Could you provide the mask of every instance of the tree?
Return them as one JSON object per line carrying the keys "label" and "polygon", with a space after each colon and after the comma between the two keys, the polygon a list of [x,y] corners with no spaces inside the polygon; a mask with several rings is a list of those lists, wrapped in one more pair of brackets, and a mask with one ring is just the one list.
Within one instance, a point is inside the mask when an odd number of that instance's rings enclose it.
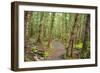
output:
{"label": "tree", "polygon": [[[28,54],[26,53],[30,51],[30,49],[28,47],[28,42],[30,37],[29,36],[29,29],[30,21],[32,14],[32,12],[25,11],[27,12],[23,13],[25,14],[24,20],[25,18],[24,25],[24,29],[25,27],[24,31],[24,35],[25,39],[24,37],[25,42],[24,40],[25,46],[24,44],[25,52],[25,53],[26,56]],[[26,57],[25,55],[25,59],[26,60],[27,60],[27,56]],[[28,55],[29,56],[29,53]]]}
{"label": "tree", "polygon": [[[43,54],[43,50],[44,51],[47,53],[52,51],[53,53],[57,51],[55,51],[59,46],[59,48],[63,48],[64,49],[63,52],[64,50],[63,56],[65,53],[66,57],[73,59],[72,58],[74,59],[76,57],[72,55],[75,55],[75,51],[79,54],[80,54],[80,52],[78,52],[76,51],[81,51],[81,58],[82,56],[82,58],[86,58],[90,56],[89,54],[90,48],[89,50],[90,43],[89,45],[90,41],[90,24],[89,26],[90,21],[88,20],[90,20],[90,16],[88,14],[74,13],[69,13],[53,12],[44,12],[36,11],[38,12],[25,11],[25,31],[24,29],[25,33],[24,32],[25,40],[25,51],[26,53],[26,48],[29,52],[29,48],[37,50],[38,51],[42,50],[41,54],[42,52]],[[81,42],[81,48],[76,46],[80,44]],[[31,42],[32,41],[31,45],[29,45],[27,44]],[[53,47],[55,46],[51,44],[55,44],[56,47]],[[29,47],[28,49],[27,47],[28,45]],[[63,50],[58,49],[61,51]],[[62,46],[59,45],[61,44]],[[48,50],[44,50],[45,49],[46,49]],[[54,56],[57,54],[53,55]],[[31,58],[33,58],[32,56]],[[52,48],[54,49],[51,49]],[[89,53],[86,53],[87,52]]]}
{"label": "tree", "polygon": [[43,24],[44,17],[44,13],[41,14],[41,15],[39,28],[38,36],[37,43],[42,44],[42,40],[43,30],[43,26],[44,22]]}
{"label": "tree", "polygon": [[73,24],[72,29],[70,33],[70,38],[68,47],[66,48],[67,50],[66,49],[67,53],[67,56],[72,58],[73,56],[73,50],[75,42],[75,38],[76,40],[75,36],[76,36],[75,30],[77,27],[76,28],[78,19],[79,14],[75,14],[75,16]]}
{"label": "tree", "polygon": [[52,13],[51,18],[51,23],[49,35],[48,43],[48,47],[50,47],[50,43],[52,39],[52,32],[54,21],[55,17],[55,13]]}
{"label": "tree", "polygon": [[89,27],[90,21],[90,15],[88,14],[86,18],[85,26],[84,30],[85,28],[85,31],[83,41],[83,47],[81,51],[81,58],[86,58],[88,53],[90,52],[87,53],[88,48],[89,49],[88,45],[91,45],[89,44],[90,36],[89,38],[90,33],[89,35],[90,29],[90,25]]}

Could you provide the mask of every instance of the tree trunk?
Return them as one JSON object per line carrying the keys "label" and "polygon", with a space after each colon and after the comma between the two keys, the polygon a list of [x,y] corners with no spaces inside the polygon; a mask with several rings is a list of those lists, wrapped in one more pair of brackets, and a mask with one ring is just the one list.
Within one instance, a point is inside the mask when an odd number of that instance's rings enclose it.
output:
{"label": "tree trunk", "polygon": [[54,12],[51,16],[51,23],[49,35],[48,43],[48,47],[50,47],[50,43],[52,39],[52,32],[54,21],[55,17],[55,13]]}
{"label": "tree trunk", "polygon": [[76,35],[75,31],[77,24],[79,14],[77,14],[76,13],[75,18],[73,23],[75,24],[73,24],[70,36],[69,44],[67,48],[67,56],[73,58],[73,50],[75,42],[75,35]]}
{"label": "tree trunk", "polygon": [[42,44],[42,39],[43,29],[43,25],[44,13],[42,13],[41,16],[40,21],[39,30],[38,34],[37,43]]}
{"label": "tree trunk", "polygon": [[[26,62],[27,58],[27,52],[30,52],[30,50],[28,46],[29,36],[29,29],[30,21],[32,14],[32,12],[25,12],[24,15],[25,13],[24,21],[25,19],[24,24],[24,46],[25,52],[24,50],[25,54],[25,59],[24,59]],[[29,57],[29,54],[28,55]]]}
{"label": "tree trunk", "polygon": [[85,54],[88,49],[88,44],[89,46],[88,41],[90,41],[90,37],[89,39],[90,33],[89,34],[90,30],[90,25],[89,27],[90,21],[90,15],[87,15],[87,17],[85,25],[85,31],[83,41],[83,47],[81,51],[81,58],[85,58],[87,56]]}
{"label": "tree trunk", "polygon": [[32,12],[25,12],[25,16],[24,20],[25,18],[24,25],[24,37],[25,43],[25,47],[27,47],[27,42],[29,39],[29,27],[32,14]]}

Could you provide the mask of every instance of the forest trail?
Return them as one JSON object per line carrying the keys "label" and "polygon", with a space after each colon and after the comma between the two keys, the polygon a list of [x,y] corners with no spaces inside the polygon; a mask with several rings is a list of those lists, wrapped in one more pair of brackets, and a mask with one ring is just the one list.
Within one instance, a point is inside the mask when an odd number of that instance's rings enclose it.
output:
{"label": "forest trail", "polygon": [[[52,48],[51,52],[50,50],[50,55],[48,56],[48,60],[62,60],[64,57],[64,53],[65,55],[66,51],[63,44],[59,41],[52,40],[54,41],[51,42]],[[52,52],[52,50],[53,50],[53,51]]]}
{"label": "forest trail", "polygon": [[24,35],[25,39],[24,39],[25,57],[25,61],[37,61],[37,58],[39,61],[46,60],[60,60],[77,59],[83,59],[90,58],[90,52],[91,54],[90,47],[91,49],[90,38],[90,14],[78,13],[67,13],[59,12],[44,12],[38,11],[34,12],[30,11],[25,11],[24,16],[25,26]]}

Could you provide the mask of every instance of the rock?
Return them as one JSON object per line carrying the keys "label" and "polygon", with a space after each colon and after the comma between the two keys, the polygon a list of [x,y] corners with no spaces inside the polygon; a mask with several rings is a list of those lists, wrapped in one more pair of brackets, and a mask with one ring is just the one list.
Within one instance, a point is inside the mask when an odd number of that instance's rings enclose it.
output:
{"label": "rock", "polygon": [[44,58],[42,57],[38,58],[41,60],[44,60]]}
{"label": "rock", "polygon": [[34,56],[34,60],[36,61],[40,61],[39,60],[37,56]]}

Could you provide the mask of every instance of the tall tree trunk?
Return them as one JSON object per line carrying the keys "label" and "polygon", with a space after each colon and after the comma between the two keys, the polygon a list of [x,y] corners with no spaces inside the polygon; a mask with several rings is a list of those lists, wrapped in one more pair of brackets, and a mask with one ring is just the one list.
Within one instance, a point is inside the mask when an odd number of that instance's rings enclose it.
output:
{"label": "tall tree trunk", "polygon": [[55,17],[55,13],[52,13],[51,18],[51,23],[49,35],[48,43],[48,47],[50,47],[50,43],[52,39],[52,32],[54,21]]}
{"label": "tall tree trunk", "polygon": [[32,12],[28,11],[30,12],[25,12],[25,16],[24,20],[25,18],[24,25],[24,37],[25,43],[25,47],[27,47],[27,43],[29,39],[29,27],[32,14]]}
{"label": "tall tree trunk", "polygon": [[[68,28],[67,26],[68,24],[68,20],[66,18],[68,14],[64,14],[65,18],[64,16],[64,22],[65,20],[64,24],[65,30],[65,34],[67,34],[68,30],[67,32]],[[67,35],[65,35],[64,44],[64,45],[66,49],[66,57],[68,55],[67,42]],[[69,17],[70,19],[70,16]]]}
{"label": "tall tree trunk", "polygon": [[64,44],[64,29],[65,31],[64,22],[64,14],[62,14],[61,19],[61,26],[62,24],[61,29],[62,27],[61,34],[61,40]]}
{"label": "tall tree trunk", "polygon": [[42,44],[42,39],[43,29],[43,25],[44,13],[42,13],[41,16],[40,21],[39,30],[38,34],[37,43]]}
{"label": "tall tree trunk", "polygon": [[[32,14],[32,12],[25,12],[24,15],[25,15],[24,20],[24,46],[25,52],[24,50],[25,58],[24,59],[26,62],[27,58],[27,53],[31,52],[30,51],[29,47],[28,46],[28,42],[30,37],[29,36],[29,29],[30,21]],[[29,57],[29,54],[28,55]]]}
{"label": "tall tree trunk", "polygon": [[81,51],[81,58],[86,58],[86,52],[88,49],[88,44],[89,46],[90,37],[89,39],[90,33],[89,34],[90,30],[90,25],[89,27],[90,21],[90,15],[87,15],[87,17],[85,25],[85,31],[83,41],[83,47]]}
{"label": "tall tree trunk", "polygon": [[76,13],[75,18],[73,23],[75,24],[73,24],[70,36],[69,44],[67,48],[66,47],[67,51],[67,56],[73,58],[73,50],[75,42],[75,35],[76,35],[75,31],[77,24],[79,14],[77,14]]}

